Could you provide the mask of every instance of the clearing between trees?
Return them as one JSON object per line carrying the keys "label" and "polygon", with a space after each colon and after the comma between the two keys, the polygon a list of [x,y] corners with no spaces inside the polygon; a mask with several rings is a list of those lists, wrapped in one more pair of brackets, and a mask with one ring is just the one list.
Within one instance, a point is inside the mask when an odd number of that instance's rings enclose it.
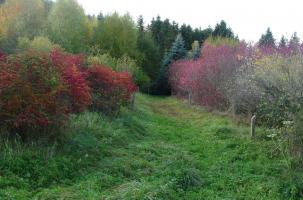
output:
{"label": "clearing between trees", "polygon": [[288,199],[296,194],[292,187],[294,179],[288,170],[284,160],[273,148],[272,141],[266,138],[262,130],[257,130],[258,139],[252,140],[249,136],[249,127],[242,125],[236,125],[230,118],[207,112],[199,107],[191,106],[172,97],[154,97],[138,94],[134,113],[123,109],[120,118],[111,120],[98,114],[86,112],[77,116],[73,116],[69,126],[69,135],[65,143],[39,148],[39,144],[12,144],[11,142],[1,143],[0,164],[1,173],[0,180],[0,199],[150,199],[267,199]]}

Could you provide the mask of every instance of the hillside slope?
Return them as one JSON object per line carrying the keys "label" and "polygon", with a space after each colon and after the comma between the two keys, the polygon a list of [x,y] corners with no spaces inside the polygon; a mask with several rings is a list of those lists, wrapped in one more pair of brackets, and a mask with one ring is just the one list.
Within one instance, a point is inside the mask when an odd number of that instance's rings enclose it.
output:
{"label": "hillside slope", "polygon": [[38,144],[26,145],[21,145],[17,142],[7,142],[1,146],[0,165],[0,199],[131,199],[212,199],[290,199],[290,192],[294,190],[281,156],[275,154],[271,141],[262,140],[254,141],[249,138],[249,128],[236,125],[228,118],[213,114],[170,97],[166,98],[151,97],[139,94],[137,98],[135,112],[123,111],[120,118],[113,120],[102,117],[95,113],[86,113],[72,118],[67,141],[63,144],[44,147]]}

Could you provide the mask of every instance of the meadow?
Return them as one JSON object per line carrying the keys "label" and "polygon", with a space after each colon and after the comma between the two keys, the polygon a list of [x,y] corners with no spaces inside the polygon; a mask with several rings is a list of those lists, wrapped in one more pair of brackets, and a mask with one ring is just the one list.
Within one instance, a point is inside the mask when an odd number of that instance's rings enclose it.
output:
{"label": "meadow", "polygon": [[257,129],[257,139],[251,139],[248,125],[234,122],[229,117],[209,112],[197,106],[191,106],[184,102],[171,97],[151,97],[137,93],[135,111],[124,109],[119,117],[113,120],[96,113],[88,112],[72,116],[68,125],[65,140],[51,145],[42,141],[25,144],[17,140],[13,141],[5,141],[1,142],[0,165],[1,172],[0,181],[0,199],[152,199],[283,199],[297,199],[300,192],[296,188],[301,181],[299,174],[293,174],[287,167],[287,163],[281,154],[271,147],[274,142],[264,134],[264,130]]}

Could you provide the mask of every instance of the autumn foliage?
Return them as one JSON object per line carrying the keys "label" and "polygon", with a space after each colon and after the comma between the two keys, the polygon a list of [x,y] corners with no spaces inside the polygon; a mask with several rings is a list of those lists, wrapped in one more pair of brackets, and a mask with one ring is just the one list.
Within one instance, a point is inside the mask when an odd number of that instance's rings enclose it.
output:
{"label": "autumn foliage", "polygon": [[68,104],[63,97],[67,96],[68,91],[59,71],[50,61],[47,55],[30,52],[23,55],[13,55],[8,57],[6,61],[0,62],[0,94],[1,98],[0,103],[0,119],[4,126],[9,129],[15,128],[19,130],[22,135],[24,131],[46,127],[50,125],[58,125],[62,122],[69,112],[68,108]]}
{"label": "autumn foliage", "polygon": [[282,127],[284,121],[293,120],[295,115],[302,107],[303,91],[302,79],[303,69],[302,61],[303,49],[303,45],[294,39],[282,46],[264,46],[250,45],[243,42],[221,38],[209,38],[203,45],[199,59],[185,59],[176,61],[170,65],[169,76],[173,94],[180,98],[190,99],[190,103],[198,104],[208,108],[227,112],[233,115],[241,115],[248,119],[254,114],[258,115],[258,123],[271,127]]}
{"label": "autumn foliage", "polygon": [[201,105],[211,108],[224,108],[228,106],[228,102],[223,91],[227,86],[230,79],[235,73],[245,53],[244,45],[240,44],[230,44],[226,43],[218,45],[206,42],[201,51],[202,53],[199,59],[194,60],[188,59],[180,60],[174,63],[170,67],[170,81],[172,88],[174,94],[180,97],[186,97],[191,96],[192,100]]}
{"label": "autumn foliage", "polygon": [[93,104],[92,106],[93,110],[96,110],[111,114],[119,110],[120,106],[127,103],[130,99],[132,94],[138,89],[134,84],[131,76],[126,72],[116,72],[109,68],[105,66],[99,65],[95,65],[88,69],[88,74],[90,85],[93,91]]}
{"label": "autumn foliage", "polygon": [[54,50],[49,54],[30,51],[24,53],[6,56],[0,53],[0,115],[1,127],[11,131],[15,131],[24,136],[29,133],[33,133],[41,134],[51,127],[60,127],[64,124],[70,113],[75,113],[83,111],[88,108],[90,108],[96,111],[114,112],[118,111],[121,105],[126,104],[129,100],[131,95],[136,91],[136,87],[133,82],[131,76],[127,73],[122,73],[116,72],[104,66],[86,66],[85,57],[81,55],[74,55],[61,52],[62,51]]}
{"label": "autumn foliage", "polygon": [[77,112],[85,110],[91,103],[91,90],[88,83],[87,78],[87,73],[84,69],[84,63],[85,59],[83,55],[76,55],[63,53],[57,50],[51,51],[50,57],[52,62],[60,71],[65,84],[68,88],[68,95],[70,98],[71,105],[70,106],[73,112]]}

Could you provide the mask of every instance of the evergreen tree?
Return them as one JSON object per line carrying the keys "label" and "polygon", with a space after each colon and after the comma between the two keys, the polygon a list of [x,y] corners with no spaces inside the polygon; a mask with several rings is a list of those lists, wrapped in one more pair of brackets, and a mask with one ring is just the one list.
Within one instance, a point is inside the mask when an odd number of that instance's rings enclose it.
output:
{"label": "evergreen tree", "polygon": [[287,44],[287,40],[286,39],[283,34],[279,43],[279,48],[285,48]]}
{"label": "evergreen tree", "polygon": [[234,34],[231,28],[228,28],[226,23],[223,19],[220,23],[216,24],[215,28],[212,35],[216,37],[222,37],[231,38],[235,38]]}
{"label": "evergreen tree", "polygon": [[138,61],[140,65],[141,65],[144,72],[148,75],[151,80],[155,80],[158,74],[161,63],[160,64],[161,56],[159,52],[159,47],[157,46],[152,38],[151,34],[144,29],[144,20],[142,16],[140,16],[137,21],[138,38],[137,39],[137,47],[140,55],[139,56]]}
{"label": "evergreen tree", "polygon": [[183,24],[180,28],[180,32],[182,35],[185,43],[185,47],[187,50],[191,49],[191,45],[193,41],[193,33],[194,33],[191,27],[191,26]]}
{"label": "evergreen tree", "polygon": [[172,45],[170,52],[171,57],[171,61],[172,61],[184,58],[186,55],[185,43],[183,38],[181,34],[178,34],[176,38],[174,43]]}
{"label": "evergreen tree", "polygon": [[144,20],[142,15],[140,15],[137,21],[137,26],[139,34],[141,33],[141,35],[144,31]]}
{"label": "evergreen tree", "polygon": [[203,44],[205,40],[213,34],[213,29],[210,27],[207,28],[203,30],[200,28],[198,29],[197,27],[193,32],[193,41],[197,41],[201,44]]}
{"label": "evergreen tree", "polygon": [[299,51],[300,45],[300,38],[298,37],[296,31],[291,37],[291,38],[288,45],[289,45],[290,48],[295,52]]}
{"label": "evergreen tree", "polygon": [[298,37],[296,31],[291,37],[290,41],[289,42],[290,44],[299,45],[300,43],[300,38]]}
{"label": "evergreen tree", "polygon": [[97,20],[100,22],[104,20],[104,16],[102,12],[100,12],[97,17]]}
{"label": "evergreen tree", "polygon": [[166,51],[170,48],[176,37],[179,31],[178,25],[176,22],[172,22],[172,23],[167,19],[166,18],[163,22],[160,17],[161,16],[157,16],[156,21],[153,17],[153,19],[148,27],[149,32],[150,31],[153,38],[160,49],[160,53],[163,55],[165,51]]}
{"label": "evergreen tree", "polygon": [[143,48],[143,42],[145,33],[144,32],[144,20],[142,15],[140,15],[137,21],[138,38],[138,42],[137,42],[139,50],[142,50]]}
{"label": "evergreen tree", "polygon": [[173,62],[180,59],[185,58],[186,54],[185,44],[183,38],[181,34],[178,34],[176,38],[174,43],[173,43],[171,48],[170,51],[166,52],[164,58],[163,58],[161,67],[159,75],[157,81],[154,86],[153,88],[153,92],[154,94],[163,95],[170,95],[171,91],[171,88],[168,81],[168,73],[169,65]]}
{"label": "evergreen tree", "polygon": [[264,35],[263,33],[259,41],[259,46],[262,47],[270,47],[274,48],[275,46],[275,40],[271,31],[269,27]]}

